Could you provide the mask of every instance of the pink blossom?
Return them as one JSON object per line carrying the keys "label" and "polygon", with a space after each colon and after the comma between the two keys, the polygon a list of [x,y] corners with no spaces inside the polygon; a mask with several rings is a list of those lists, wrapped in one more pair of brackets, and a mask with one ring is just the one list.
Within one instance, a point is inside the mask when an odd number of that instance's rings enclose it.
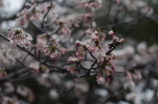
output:
{"label": "pink blossom", "polygon": [[91,30],[93,29],[87,29],[86,32],[86,34],[91,35],[93,31]]}
{"label": "pink blossom", "polygon": [[102,5],[102,0],[93,0],[95,1],[87,0],[81,0],[83,1],[79,4],[79,8],[89,9],[90,10],[95,9],[99,9]]}
{"label": "pink blossom", "polygon": [[139,71],[137,71],[133,74],[132,75],[135,80],[140,80],[142,77]]}
{"label": "pink blossom", "polygon": [[132,80],[132,76],[130,72],[126,72],[126,78],[129,82],[130,81]]}
{"label": "pink blossom", "polygon": [[23,17],[21,17],[17,19],[17,25],[24,27],[24,28],[28,26],[28,21]]}
{"label": "pink blossom", "polygon": [[64,48],[60,48],[60,51],[63,55],[65,53],[66,49]]}
{"label": "pink blossom", "polygon": [[22,29],[18,28],[13,28],[12,30],[11,28],[9,35],[8,36],[10,40],[10,44],[14,45],[18,45],[22,47],[28,48],[31,44],[30,40],[31,42],[33,40],[31,35],[30,34],[23,31]]}
{"label": "pink blossom", "polygon": [[50,56],[52,60],[53,59],[56,58],[55,54],[52,53]]}
{"label": "pink blossom", "polygon": [[114,36],[113,39],[114,42],[118,42],[118,38]]}
{"label": "pink blossom", "polygon": [[77,40],[76,39],[75,46],[79,46],[81,43],[81,41]]}
{"label": "pink blossom", "polygon": [[45,5],[41,7],[40,10],[40,11],[42,14],[46,12],[47,10],[47,5]]}
{"label": "pink blossom", "polygon": [[98,32],[96,30],[95,33],[94,31],[90,37],[91,40],[92,38],[92,41],[99,41],[98,34]]}
{"label": "pink blossom", "polygon": [[89,45],[91,41],[88,39],[85,41],[76,40],[75,45],[76,46],[81,46],[79,45],[83,46],[86,46],[87,48],[90,47],[86,45]]}
{"label": "pink blossom", "polygon": [[74,74],[74,69],[75,71],[74,67],[71,67],[67,68],[68,72],[69,70],[71,74]]}
{"label": "pink blossom", "polygon": [[31,5],[31,4],[27,2],[25,5],[25,6],[30,7]]}
{"label": "pink blossom", "polygon": [[58,34],[59,34],[63,35],[67,37],[68,36],[69,37],[71,33],[71,30],[67,27],[69,26],[65,26],[67,25],[63,23],[63,24],[59,31],[58,30]]}
{"label": "pink blossom", "polygon": [[31,3],[34,4],[35,4],[35,0],[31,0]]}
{"label": "pink blossom", "polygon": [[104,84],[105,83],[105,79],[101,76],[100,77],[96,77],[98,84]]}
{"label": "pink blossom", "polygon": [[38,35],[36,39],[37,43],[37,44],[46,45],[47,43],[47,38],[45,34],[41,34],[43,35]]}
{"label": "pink blossom", "polygon": [[112,38],[113,37],[115,36],[113,31],[111,30],[110,29],[109,34]]}
{"label": "pink blossom", "polygon": [[113,70],[110,70],[110,75],[113,75]]}
{"label": "pink blossom", "polygon": [[101,33],[99,37],[99,41],[104,41],[106,36],[105,35],[104,33]]}

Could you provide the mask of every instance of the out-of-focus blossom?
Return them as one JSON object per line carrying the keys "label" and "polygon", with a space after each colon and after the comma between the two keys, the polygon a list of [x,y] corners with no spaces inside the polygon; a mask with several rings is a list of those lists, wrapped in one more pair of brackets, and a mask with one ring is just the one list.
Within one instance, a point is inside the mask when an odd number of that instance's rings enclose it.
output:
{"label": "out-of-focus blossom", "polygon": [[8,102],[11,104],[20,104],[20,103],[16,97],[10,97],[4,96],[3,99],[2,104],[8,104]]}
{"label": "out-of-focus blossom", "polygon": [[35,62],[30,64],[30,68],[34,69],[33,70],[33,73],[36,74],[40,73],[39,72],[39,70],[40,66],[38,62]]}
{"label": "out-of-focus blossom", "polygon": [[26,86],[20,85],[18,86],[16,92],[17,90],[17,93],[26,98],[27,98],[28,101],[31,102],[34,100],[34,95],[32,91],[28,88]]}
{"label": "out-of-focus blossom", "polygon": [[38,35],[36,39],[37,43],[37,44],[42,45],[46,45],[47,43],[47,38],[46,34],[40,34],[42,35]]}
{"label": "out-of-focus blossom", "polygon": [[59,96],[59,94],[53,89],[51,89],[49,93],[49,97],[55,100],[57,100]]}
{"label": "out-of-focus blossom", "polygon": [[105,83],[105,79],[101,76],[96,76],[97,82],[99,84],[104,84]]}
{"label": "out-of-focus blossom", "polygon": [[76,84],[76,89],[81,91],[82,92],[87,92],[89,89],[89,85],[86,83],[82,83],[80,84]]}
{"label": "out-of-focus blossom", "polygon": [[99,9],[102,5],[102,0],[93,0],[95,1],[87,0],[82,0],[79,4],[79,8],[84,8],[86,10],[90,10]]}
{"label": "out-of-focus blossom", "polygon": [[126,94],[126,100],[131,101],[135,101],[138,96],[139,98],[139,94],[135,92],[131,92],[133,93]]}
{"label": "out-of-focus blossom", "polygon": [[8,93],[12,93],[15,89],[13,85],[11,83],[7,82],[4,84],[5,88],[5,92]]}
{"label": "out-of-focus blossom", "polygon": [[135,87],[135,83],[133,81],[129,81],[124,84],[124,89],[128,89],[133,90]]}

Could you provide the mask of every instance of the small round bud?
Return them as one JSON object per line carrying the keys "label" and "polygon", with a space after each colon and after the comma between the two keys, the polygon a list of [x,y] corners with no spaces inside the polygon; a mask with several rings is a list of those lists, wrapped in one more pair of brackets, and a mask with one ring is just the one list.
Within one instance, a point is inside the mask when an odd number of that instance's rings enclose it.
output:
{"label": "small round bud", "polygon": [[111,29],[109,32],[109,36],[114,37],[115,36],[113,31]]}

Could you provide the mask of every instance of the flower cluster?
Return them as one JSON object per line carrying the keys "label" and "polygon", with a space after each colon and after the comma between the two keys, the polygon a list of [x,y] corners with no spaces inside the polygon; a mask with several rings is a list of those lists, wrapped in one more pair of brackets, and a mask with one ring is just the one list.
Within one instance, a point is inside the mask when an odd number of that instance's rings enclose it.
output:
{"label": "flower cluster", "polygon": [[10,97],[2,95],[1,94],[2,99],[3,97],[2,104],[8,104],[8,102],[11,104],[20,104],[20,102],[19,102],[17,97],[15,96]]}
{"label": "flower cluster", "polygon": [[22,47],[29,48],[29,47],[31,44],[30,40],[31,42],[33,40],[32,36],[28,33],[19,28],[11,28],[13,29],[8,29],[10,32],[8,36],[10,41],[10,44],[14,45],[18,45]]}
{"label": "flower cluster", "polygon": [[17,12],[17,17],[19,17],[18,20],[20,22],[18,22],[20,26],[22,26],[26,27],[27,25],[28,20],[34,20],[38,18],[40,12],[43,12],[43,10],[40,11],[40,10],[36,8],[36,6],[35,1],[31,0],[30,4],[28,1],[26,4],[27,7],[29,7],[29,9],[26,9],[26,8],[18,13]]}
{"label": "flower cluster", "polygon": [[88,39],[84,42],[77,40],[75,44],[75,46],[80,46],[79,50],[76,53],[76,57],[69,57],[68,62],[71,63],[75,63],[75,64],[67,69],[69,71],[73,74],[75,70],[75,67],[79,65],[82,61],[83,60],[82,56],[84,51],[88,51],[91,56],[95,59],[97,60],[97,64],[98,68],[97,70],[97,74],[96,78],[98,83],[100,84],[105,83],[103,82],[109,83],[110,79],[108,76],[113,75],[113,71],[115,68],[111,61],[113,59],[115,59],[115,56],[112,54],[111,53],[115,47],[119,45],[119,44],[124,42],[124,39],[120,39],[115,36],[112,30],[109,33],[109,34],[113,39],[112,43],[108,45],[110,46],[109,47],[107,51],[108,52],[103,52],[105,51],[101,48],[99,36],[101,34],[102,36],[102,33],[99,34],[98,31],[95,31],[93,32],[89,30],[85,32],[92,35],[90,35],[90,39]]}
{"label": "flower cluster", "polygon": [[[104,42],[106,35],[104,33],[100,32],[99,33],[98,37],[99,41],[100,42]],[[84,32],[89,36],[93,33],[93,30],[92,29],[88,29]]]}
{"label": "flower cluster", "polygon": [[128,81],[132,81],[132,79],[135,80],[140,80],[142,77],[139,71],[134,70],[134,72],[132,73],[128,71],[126,73],[126,80]]}
{"label": "flower cluster", "polygon": [[[28,8],[26,8],[18,13],[17,12],[17,17],[19,17],[18,20],[19,25],[25,27],[27,26],[29,20],[33,21],[36,20],[40,20],[43,18],[40,18],[41,15],[45,13],[48,9],[48,6],[47,5],[43,5],[38,7],[37,6],[35,2],[35,0],[31,0],[31,1],[26,3],[26,7]],[[56,13],[54,9],[52,11],[52,15],[55,15],[56,18]],[[53,6],[52,2],[50,8],[54,8],[54,4]]]}
{"label": "flower cluster", "polygon": [[84,8],[86,10],[90,10],[91,11],[93,9],[97,9],[101,7],[102,5],[102,0],[82,0],[82,2],[80,2],[79,6],[80,8]]}
{"label": "flower cluster", "polygon": [[71,31],[67,25],[65,25],[67,24],[62,21],[59,21],[60,27],[59,32],[58,30],[58,34],[63,35],[65,37],[69,37],[71,32]]}
{"label": "flower cluster", "polygon": [[55,40],[51,39],[49,41],[49,45],[42,45],[43,49],[44,47],[44,52],[46,56],[50,56],[51,59],[58,58],[56,57],[60,56],[65,53],[66,49],[65,48],[61,48],[59,44],[59,42],[58,44]]}

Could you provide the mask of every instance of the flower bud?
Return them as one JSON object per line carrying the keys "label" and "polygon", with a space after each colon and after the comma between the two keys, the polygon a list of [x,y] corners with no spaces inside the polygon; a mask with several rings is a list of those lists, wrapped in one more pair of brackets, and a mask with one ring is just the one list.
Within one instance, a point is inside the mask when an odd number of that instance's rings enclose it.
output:
{"label": "flower bud", "polygon": [[113,31],[111,29],[109,32],[109,36],[114,37],[115,36]]}

